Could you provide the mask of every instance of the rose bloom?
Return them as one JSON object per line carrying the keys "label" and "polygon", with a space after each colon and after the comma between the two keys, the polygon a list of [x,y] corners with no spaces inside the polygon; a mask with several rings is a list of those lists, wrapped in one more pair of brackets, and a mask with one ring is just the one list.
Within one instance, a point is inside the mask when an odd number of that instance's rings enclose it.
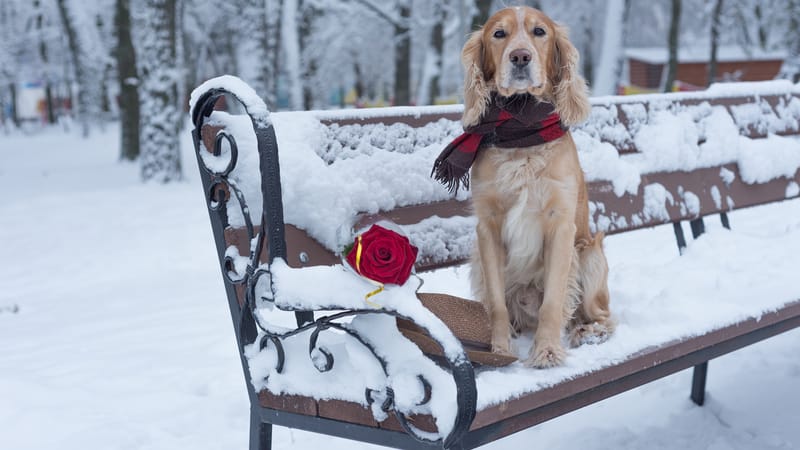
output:
{"label": "rose bloom", "polygon": [[352,248],[346,257],[347,262],[361,275],[371,280],[381,283],[402,285],[408,280],[417,257],[418,249],[409,243],[408,238],[378,225],[373,225],[370,229],[361,235],[361,253],[360,264],[357,265],[356,260],[358,245],[357,237]]}

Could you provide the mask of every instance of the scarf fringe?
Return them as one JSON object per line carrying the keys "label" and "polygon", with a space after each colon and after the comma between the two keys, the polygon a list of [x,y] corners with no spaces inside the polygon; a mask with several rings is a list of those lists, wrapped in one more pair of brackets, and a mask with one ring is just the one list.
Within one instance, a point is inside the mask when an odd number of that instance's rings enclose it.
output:
{"label": "scarf fringe", "polygon": [[534,97],[527,95],[504,98],[494,95],[480,122],[465,129],[465,133],[455,138],[440,154],[434,163],[431,176],[446,187],[451,194],[457,194],[460,188],[469,189],[470,181],[470,169],[483,145],[485,136],[493,135],[490,144],[502,148],[516,148],[533,146],[554,140],[562,136],[565,130],[560,121],[560,117],[551,103],[537,101]]}
{"label": "scarf fringe", "polygon": [[464,169],[459,168],[451,164],[447,160],[441,159],[437,159],[434,164],[431,174],[433,178],[445,186],[451,194],[457,194],[460,188],[469,189],[470,176],[469,171],[464,172]]}

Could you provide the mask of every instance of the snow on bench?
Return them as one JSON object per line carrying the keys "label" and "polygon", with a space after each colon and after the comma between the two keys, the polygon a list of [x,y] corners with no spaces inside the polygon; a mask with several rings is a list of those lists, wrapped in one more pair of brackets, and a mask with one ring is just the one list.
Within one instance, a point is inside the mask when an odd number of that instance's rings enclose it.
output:
{"label": "snow on bench", "polygon": [[[396,431],[402,430],[425,442],[471,448],[794,327],[800,325],[800,288],[793,278],[800,241],[800,223],[775,237],[731,232],[708,234],[687,249],[680,220],[690,220],[695,238],[704,230],[703,216],[800,196],[800,87],[784,81],[719,85],[698,93],[595,98],[590,120],[573,131],[589,187],[592,228],[614,234],[673,222],[683,256],[640,232],[607,241],[611,269],[609,283],[618,327],[614,336],[603,345],[574,348],[563,367],[545,370],[526,369],[520,363],[501,369],[469,368],[459,343],[438,319],[421,306],[410,283],[381,293],[381,315],[364,304],[364,294],[372,288],[343,271],[338,254],[352,239],[353,230],[380,217],[399,223],[419,251],[418,272],[462,264],[471,250],[475,222],[469,212],[469,191],[454,197],[429,176],[432,161],[447,142],[460,133],[460,106],[279,113],[267,114],[256,96],[229,76],[200,85],[191,98],[196,146],[235,326],[242,347],[254,412],[255,436],[269,422],[389,445],[408,446],[416,441]],[[395,316],[407,317],[426,328],[444,348],[449,368],[430,360],[395,329]],[[442,285],[448,293],[470,297],[464,270],[443,269],[425,274],[423,291]],[[234,94],[254,116],[211,110],[222,93]],[[349,310],[343,325],[331,325],[318,312]],[[614,260],[616,244],[632,246],[625,258]],[[531,337],[522,337],[515,343],[520,355],[527,351]],[[318,320],[297,333],[299,322]],[[261,236],[263,226],[274,232]]]}

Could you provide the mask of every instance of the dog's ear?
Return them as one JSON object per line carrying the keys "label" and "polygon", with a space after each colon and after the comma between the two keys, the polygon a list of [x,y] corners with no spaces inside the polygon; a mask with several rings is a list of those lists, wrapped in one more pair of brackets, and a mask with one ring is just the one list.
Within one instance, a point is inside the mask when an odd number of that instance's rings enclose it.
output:
{"label": "dog's ear", "polygon": [[465,74],[464,87],[464,110],[462,118],[462,125],[466,128],[479,122],[485,111],[489,100],[489,90],[487,86],[487,74],[485,66],[485,51],[482,40],[482,31],[478,30],[472,33],[463,48],[461,58]]}
{"label": "dog's ear", "polygon": [[568,32],[566,28],[560,25],[556,25],[552,66],[554,73],[550,76],[554,84],[554,101],[556,110],[561,117],[563,123],[568,126],[577,124],[585,120],[589,115],[591,108],[588,98],[586,82],[579,72],[579,55],[577,50],[568,39]]}

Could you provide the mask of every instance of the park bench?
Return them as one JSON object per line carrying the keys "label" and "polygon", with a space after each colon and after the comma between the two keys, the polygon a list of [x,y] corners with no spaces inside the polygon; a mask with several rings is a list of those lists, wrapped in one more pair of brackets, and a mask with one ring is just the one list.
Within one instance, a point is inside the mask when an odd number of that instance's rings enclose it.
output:
{"label": "park bench", "polygon": [[[383,218],[401,225],[420,250],[416,271],[421,272],[464,264],[469,257],[472,221],[467,194],[449,195],[444,189],[417,181],[427,174],[433,159],[422,163],[417,175],[403,173],[419,162],[411,156],[433,146],[438,149],[460,132],[460,106],[280,113],[271,114],[251,89],[234,77],[221,77],[204,83],[192,96],[193,139],[251,404],[250,449],[270,449],[272,424],[400,448],[473,448],[687,368],[695,367],[690,399],[702,406],[708,360],[800,326],[800,301],[788,298],[775,308],[700,333],[642,348],[622,358],[500,400],[478,402],[481,385],[475,380],[498,369],[473,367],[458,344],[433,314],[416,304],[388,301],[380,307],[365,306],[363,295],[347,295],[330,288],[330,301],[325,296],[327,270],[342,262],[336,247],[353,230]],[[800,171],[793,168],[780,177],[768,177],[724,156],[672,167],[644,164],[637,183],[624,168],[627,157],[645,156],[670,143],[637,138],[643,129],[671,121],[698,129],[696,139],[710,153],[739,138],[758,143],[800,135],[800,87],[783,82],[767,82],[691,93],[595,98],[591,118],[574,132],[580,150],[589,145],[599,152],[613,149],[599,175],[587,166],[592,228],[610,235],[672,223],[679,252],[688,247],[681,223],[688,222],[694,239],[705,232],[705,219],[718,214],[725,228],[732,227],[726,212],[799,196]],[[399,184],[367,186],[368,190],[388,189],[383,198],[332,205],[331,189],[348,196],[345,186],[330,185],[347,179],[348,160],[375,161],[375,177],[396,171],[408,178]],[[393,327],[395,317],[411,321],[430,333],[444,350],[444,357],[436,358],[400,350],[409,344]],[[344,178],[318,176],[337,164],[345,168]],[[387,168],[395,154],[410,159]],[[306,303],[298,299],[305,291],[316,297]],[[291,146],[313,148],[310,156]],[[520,369],[546,375],[549,370]],[[326,199],[314,203],[313,192]],[[349,205],[358,210],[340,211]]]}

